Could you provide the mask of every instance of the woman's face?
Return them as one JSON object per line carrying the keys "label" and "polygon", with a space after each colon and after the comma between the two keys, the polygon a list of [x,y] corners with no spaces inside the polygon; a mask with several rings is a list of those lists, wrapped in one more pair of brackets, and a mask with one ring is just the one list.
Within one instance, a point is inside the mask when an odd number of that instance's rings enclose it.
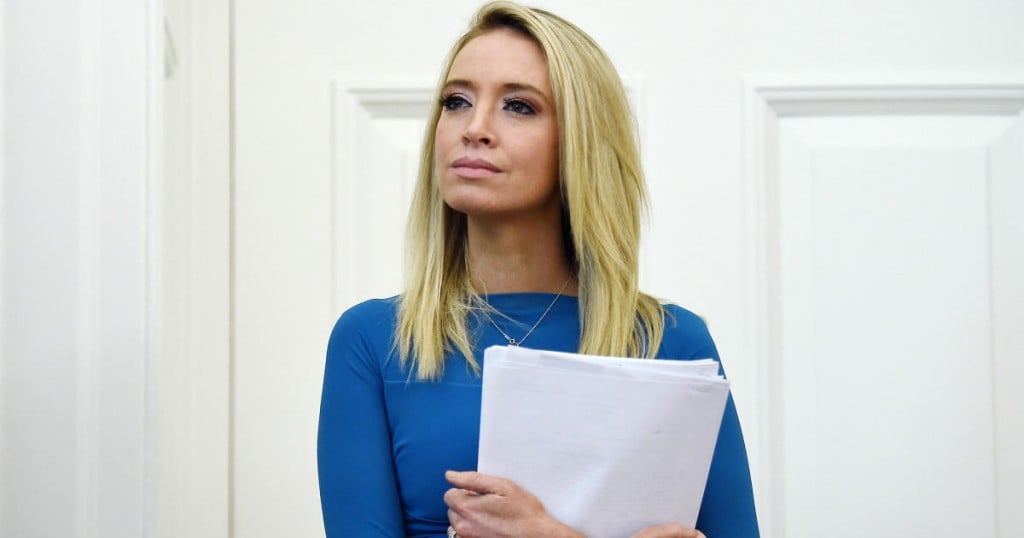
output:
{"label": "woman's face", "polygon": [[540,48],[531,40],[510,30],[498,29],[470,40],[455,57],[442,93],[442,112],[436,128],[435,163],[441,196],[450,207],[471,216],[497,217],[560,213],[561,201],[558,186],[558,126],[545,58]]}

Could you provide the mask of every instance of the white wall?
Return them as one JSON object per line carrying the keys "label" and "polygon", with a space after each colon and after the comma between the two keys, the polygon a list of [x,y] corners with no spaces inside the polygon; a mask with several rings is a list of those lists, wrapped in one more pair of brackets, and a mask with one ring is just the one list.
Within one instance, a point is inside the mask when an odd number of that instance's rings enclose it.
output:
{"label": "white wall", "polygon": [[41,536],[142,536],[144,527],[145,411],[146,407],[148,198],[154,163],[152,137],[156,124],[151,105],[156,46],[152,40],[157,1],[73,0],[49,1],[16,0],[3,3],[3,188],[0,231],[2,333],[0,343],[0,535],[14,537]]}

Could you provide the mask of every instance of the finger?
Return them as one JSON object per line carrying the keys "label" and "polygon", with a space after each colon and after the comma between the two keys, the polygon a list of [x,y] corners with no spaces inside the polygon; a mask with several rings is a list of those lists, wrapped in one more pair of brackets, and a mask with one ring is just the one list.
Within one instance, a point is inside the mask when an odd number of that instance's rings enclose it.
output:
{"label": "finger", "polygon": [[489,494],[506,495],[516,486],[512,482],[506,479],[472,471],[463,472],[451,471],[446,471],[445,477],[453,486],[481,494]]}
{"label": "finger", "polygon": [[473,535],[470,523],[470,520],[463,517],[453,510],[449,509],[448,514],[450,528],[455,531],[456,535],[465,538]]}
{"label": "finger", "polygon": [[479,497],[479,495],[471,491],[458,488],[449,488],[443,496],[444,503],[450,508],[458,511],[470,497]]}

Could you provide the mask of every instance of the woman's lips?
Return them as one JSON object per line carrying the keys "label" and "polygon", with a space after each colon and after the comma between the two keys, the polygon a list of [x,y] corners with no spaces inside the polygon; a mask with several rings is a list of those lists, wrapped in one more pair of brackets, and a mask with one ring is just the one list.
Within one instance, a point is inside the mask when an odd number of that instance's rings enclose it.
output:
{"label": "woman's lips", "polygon": [[451,168],[458,176],[469,178],[480,178],[495,175],[503,171],[485,159],[470,159],[465,157],[456,160],[451,164]]}

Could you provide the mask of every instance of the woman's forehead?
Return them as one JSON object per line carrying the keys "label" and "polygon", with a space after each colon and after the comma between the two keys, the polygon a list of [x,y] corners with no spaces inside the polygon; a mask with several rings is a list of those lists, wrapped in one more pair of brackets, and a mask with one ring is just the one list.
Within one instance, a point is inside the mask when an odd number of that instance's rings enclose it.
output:
{"label": "woman's forehead", "polygon": [[448,75],[446,85],[457,83],[464,86],[496,85],[501,86],[532,86],[545,95],[550,94],[547,63],[543,52],[534,41],[512,30],[497,29],[476,37],[467,42],[456,56]]}

